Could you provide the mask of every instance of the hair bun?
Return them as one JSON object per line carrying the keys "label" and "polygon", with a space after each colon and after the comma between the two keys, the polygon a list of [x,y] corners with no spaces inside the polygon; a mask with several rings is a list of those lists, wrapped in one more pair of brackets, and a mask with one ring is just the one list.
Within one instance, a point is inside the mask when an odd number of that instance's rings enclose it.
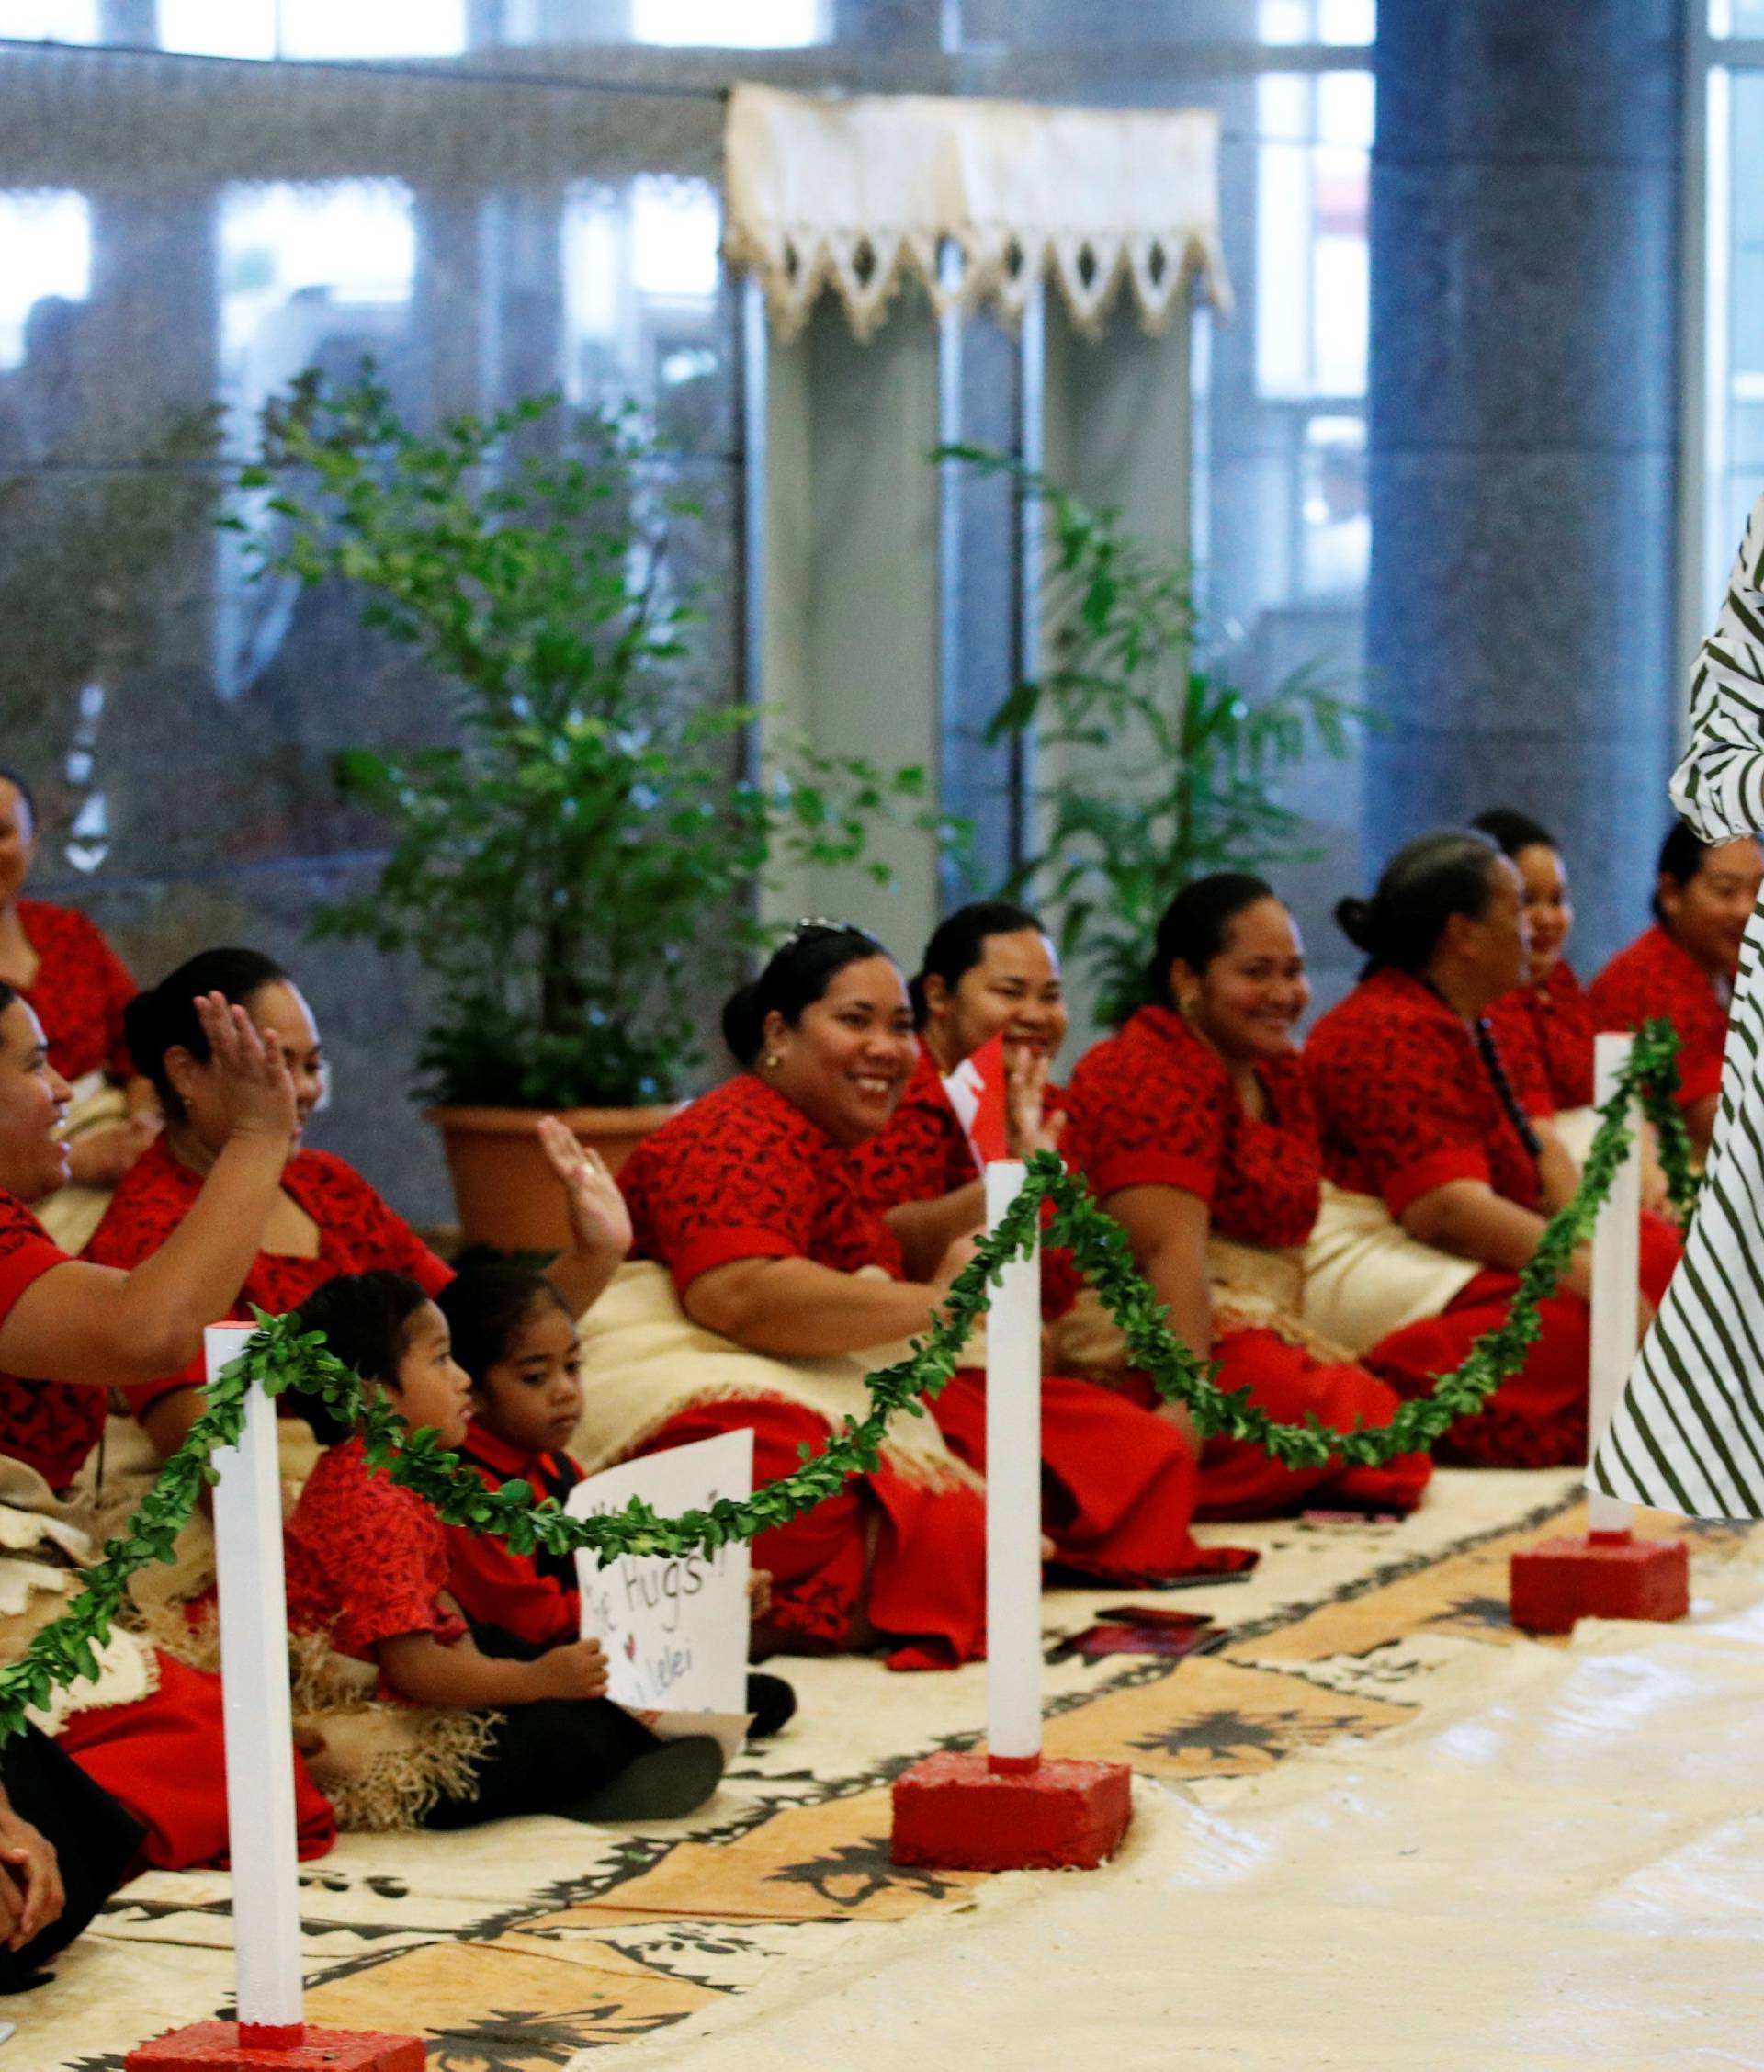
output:
{"label": "hair bun", "polygon": [[1352,945],[1369,956],[1377,953],[1373,901],[1358,897],[1348,897],[1340,900],[1334,908],[1334,917],[1338,925]]}
{"label": "hair bun", "polygon": [[759,1002],[759,987],[756,981],[743,984],[733,992],[724,1005],[721,1015],[721,1028],[726,1045],[737,1061],[744,1068],[750,1068],[758,1057],[763,1044],[764,1022]]}

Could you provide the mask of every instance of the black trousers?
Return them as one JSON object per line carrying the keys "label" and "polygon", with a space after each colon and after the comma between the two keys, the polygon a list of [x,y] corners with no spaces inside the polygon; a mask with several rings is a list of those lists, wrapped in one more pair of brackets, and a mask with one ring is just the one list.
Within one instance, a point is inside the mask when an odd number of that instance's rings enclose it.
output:
{"label": "black trousers", "polygon": [[[547,1699],[506,1708],[490,1746],[474,1764],[477,1790],[474,1797],[442,1800],[424,1816],[425,1827],[458,1829],[506,1817],[560,1811],[624,1771],[633,1759],[657,1747],[656,1738],[625,1709],[606,1699]],[[547,1651],[496,1627],[473,1624],[472,1636],[482,1654],[529,1660]]]}
{"label": "black trousers", "polygon": [[18,1953],[0,1948],[0,1994],[17,1993],[41,1982],[41,1967],[81,1932],[130,1871],[147,1830],[107,1792],[92,1780],[54,1742],[28,1726],[22,1734],[6,1742],[0,1755],[0,1775],[16,1813],[39,1829],[56,1851],[66,1900],[61,1916]]}

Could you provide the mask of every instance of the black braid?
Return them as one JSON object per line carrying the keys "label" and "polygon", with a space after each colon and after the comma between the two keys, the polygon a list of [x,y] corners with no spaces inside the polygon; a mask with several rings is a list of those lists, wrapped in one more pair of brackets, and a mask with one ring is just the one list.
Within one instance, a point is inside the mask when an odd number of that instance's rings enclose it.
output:
{"label": "black braid", "polygon": [[1529,1153],[1535,1160],[1541,1155],[1541,1144],[1532,1123],[1516,1096],[1499,1053],[1492,1024],[1487,1016],[1477,1016],[1472,1025],[1481,1058],[1503,1107]]}

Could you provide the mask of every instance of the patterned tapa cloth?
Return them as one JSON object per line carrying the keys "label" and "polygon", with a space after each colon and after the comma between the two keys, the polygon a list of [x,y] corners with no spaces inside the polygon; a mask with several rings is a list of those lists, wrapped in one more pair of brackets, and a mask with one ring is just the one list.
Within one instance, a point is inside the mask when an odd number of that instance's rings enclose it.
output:
{"label": "patterned tapa cloth", "polygon": [[[1759,971],[1764,938],[1761,905],[1747,929],[1730,1018],[1717,1121],[1702,1193],[1686,1251],[1591,1466],[1589,1486],[1618,1497],[1701,1518],[1764,1518],[1764,986]],[[1672,798],[1688,823],[1707,843],[1727,842],[1764,829],[1764,498],[1750,514],[1717,627],[1701,650],[1691,685],[1691,742],[1672,781]]]}

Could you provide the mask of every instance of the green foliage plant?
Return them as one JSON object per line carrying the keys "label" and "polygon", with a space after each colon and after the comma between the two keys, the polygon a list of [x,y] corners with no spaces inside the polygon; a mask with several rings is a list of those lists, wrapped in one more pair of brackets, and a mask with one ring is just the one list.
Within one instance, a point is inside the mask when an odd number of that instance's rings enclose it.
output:
{"label": "green foliage plant", "polygon": [[370,362],[347,389],[309,370],[265,411],[260,457],[239,476],[251,515],[230,514],[258,571],[356,585],[363,622],[415,652],[455,694],[450,744],[406,750],[361,745],[336,759],[341,791],[390,822],[391,848],[374,890],[320,909],[314,933],[413,951],[435,980],[435,1009],[419,1057],[427,1097],[447,1103],[559,1108],[668,1101],[697,1052],[694,994],[734,976],[743,957],[764,945],[752,895],[775,864],[857,865],[885,882],[888,869],[865,856],[870,829],[885,817],[955,840],[957,829],[930,810],[926,773],[787,745],[763,777],[745,773],[743,742],[758,709],[708,701],[699,679],[696,601],[673,570],[679,532],[700,515],[691,500],[659,488],[661,453],[632,410],[567,413],[555,395],[525,399],[488,418],[457,417],[426,436],[409,428]]}
{"label": "green foliage plant", "polygon": [[1062,955],[1089,970],[1103,1019],[1118,1023],[1139,1003],[1159,917],[1174,892],[1192,878],[1223,869],[1263,871],[1318,855],[1305,839],[1305,817],[1283,801],[1279,782],[1317,750],[1337,760],[1351,754],[1355,731],[1376,716],[1340,696],[1316,666],[1306,665],[1261,695],[1248,694],[1205,656],[1190,567],[1131,537],[1115,509],[1088,505],[1047,478],[989,448],[958,445],[940,448],[937,458],[1013,478],[1017,493],[1040,514],[1049,667],[1014,688],[990,718],[984,738],[993,744],[1033,733],[1044,778],[1036,789],[1037,846],[1002,889],[1005,897],[1035,897],[1057,914]]}

